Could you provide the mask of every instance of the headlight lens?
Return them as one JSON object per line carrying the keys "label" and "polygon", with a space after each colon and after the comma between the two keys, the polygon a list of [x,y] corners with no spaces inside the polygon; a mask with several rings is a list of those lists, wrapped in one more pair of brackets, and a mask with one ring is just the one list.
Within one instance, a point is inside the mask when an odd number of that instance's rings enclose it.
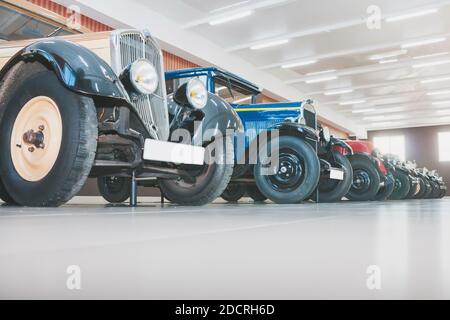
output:
{"label": "headlight lens", "polygon": [[208,99],[208,92],[205,86],[202,81],[197,78],[193,78],[195,79],[192,79],[188,82],[186,92],[187,98],[191,106],[196,109],[202,109],[206,106]]}
{"label": "headlight lens", "polygon": [[325,142],[330,142],[331,138],[331,134],[329,129],[328,127],[324,127],[323,129],[322,127],[322,137]]}
{"label": "headlight lens", "polygon": [[149,95],[155,93],[158,87],[159,81],[158,73],[156,69],[151,62],[145,59],[141,59],[136,61],[131,65],[130,72],[130,81],[136,91],[142,94]]}

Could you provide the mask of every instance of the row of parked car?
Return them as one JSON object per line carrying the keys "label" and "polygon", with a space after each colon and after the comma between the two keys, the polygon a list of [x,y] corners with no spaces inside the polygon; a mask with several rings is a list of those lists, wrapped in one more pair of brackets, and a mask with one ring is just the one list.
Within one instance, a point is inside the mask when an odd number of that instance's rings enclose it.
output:
{"label": "row of parked car", "polygon": [[342,140],[331,136],[328,129],[319,126],[313,100],[284,103],[257,103],[262,91],[256,85],[234,74],[215,68],[198,68],[164,73],[162,51],[147,31],[120,30],[105,34],[81,35],[24,42],[9,42],[0,46],[0,137],[0,198],[6,203],[27,206],[60,206],[78,193],[88,177],[97,178],[99,190],[105,199],[115,204],[130,198],[130,205],[137,205],[137,187],[158,187],[167,200],[183,205],[204,205],[220,197],[234,202],[247,195],[257,201],[271,200],[276,203],[299,203],[303,201],[334,202],[346,198],[357,201],[445,196],[446,186],[437,174],[402,164],[392,156],[381,157],[368,142]]}

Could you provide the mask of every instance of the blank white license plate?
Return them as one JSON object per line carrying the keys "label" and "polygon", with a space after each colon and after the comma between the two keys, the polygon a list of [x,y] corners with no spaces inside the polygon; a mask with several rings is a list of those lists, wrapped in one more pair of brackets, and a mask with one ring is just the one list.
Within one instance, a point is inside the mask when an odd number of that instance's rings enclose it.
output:
{"label": "blank white license plate", "polygon": [[201,147],[170,142],[160,141],[150,139],[146,139],[144,148],[144,152],[143,159],[150,161],[157,161],[174,163],[181,164],[203,165],[205,158],[205,148]]}
{"label": "blank white license plate", "polygon": [[332,168],[330,170],[330,179],[335,180],[344,180],[344,171],[340,169],[336,169]]}

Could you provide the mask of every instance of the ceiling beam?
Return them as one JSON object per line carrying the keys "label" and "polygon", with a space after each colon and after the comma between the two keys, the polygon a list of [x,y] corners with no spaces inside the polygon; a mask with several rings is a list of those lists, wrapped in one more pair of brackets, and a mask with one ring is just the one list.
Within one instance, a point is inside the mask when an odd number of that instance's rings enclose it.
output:
{"label": "ceiling beam", "polygon": [[296,0],[265,0],[257,2],[251,2],[247,5],[240,6],[236,9],[230,10],[225,11],[219,14],[210,15],[204,18],[192,21],[186,24],[181,28],[187,29],[202,25],[207,24],[212,21],[224,18],[247,11],[251,11],[263,9],[268,9],[272,7],[278,6],[285,5],[291,2],[298,1]]}
{"label": "ceiling beam", "polygon": [[436,37],[450,37],[450,33],[446,33],[442,34],[435,34],[429,35],[425,37],[415,38],[399,41],[379,44],[351,49],[347,50],[343,50],[312,56],[299,57],[294,59],[287,60],[265,65],[263,66],[259,66],[259,69],[264,70],[278,68],[280,68],[284,65],[292,64],[301,62],[305,61],[316,60],[324,60],[338,58],[346,56],[353,55],[368,53],[383,50],[396,49],[400,47],[404,44],[417,41],[421,41]]}
{"label": "ceiling beam", "polygon": [[[316,35],[327,32],[327,33],[332,32],[351,27],[358,26],[366,24],[367,20],[365,16],[361,18],[353,19],[332,24],[328,25],[323,25],[319,27],[308,29],[300,29],[292,32],[281,34],[275,37],[265,38],[250,42],[243,43],[228,47],[226,50],[230,52],[246,49],[259,44],[268,42],[277,41],[283,39],[292,39]],[[403,11],[401,12],[391,13],[383,15],[382,19],[393,17],[407,13],[409,13],[435,8],[439,9],[450,5],[450,0],[446,0],[437,3],[425,6],[419,6],[408,10],[408,12]]]}

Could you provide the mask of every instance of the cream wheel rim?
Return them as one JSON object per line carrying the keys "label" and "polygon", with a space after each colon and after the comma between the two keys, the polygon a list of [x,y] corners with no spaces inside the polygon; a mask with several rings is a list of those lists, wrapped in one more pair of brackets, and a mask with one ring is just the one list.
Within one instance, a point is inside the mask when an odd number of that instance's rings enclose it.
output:
{"label": "cream wheel rim", "polygon": [[25,181],[36,182],[41,180],[47,176],[55,164],[58,157],[62,141],[62,119],[57,104],[50,97],[40,96],[32,99],[25,104],[17,116],[13,128],[11,138],[11,156],[13,164],[17,172]]}

